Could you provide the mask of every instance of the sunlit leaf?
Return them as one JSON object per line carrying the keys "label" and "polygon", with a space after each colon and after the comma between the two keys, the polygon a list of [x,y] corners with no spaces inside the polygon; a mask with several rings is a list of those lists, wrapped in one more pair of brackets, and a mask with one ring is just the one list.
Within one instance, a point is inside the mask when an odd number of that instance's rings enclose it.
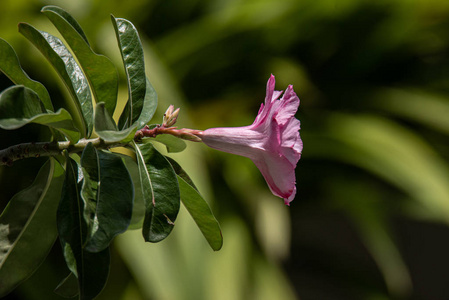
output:
{"label": "sunlit leaf", "polygon": [[0,217],[0,296],[4,296],[32,274],[44,260],[49,252],[57,237],[56,220],[56,212],[64,177],[64,169],[53,159],[49,159],[41,169],[32,185],[14,196],[10,201]]}
{"label": "sunlit leaf", "polygon": [[109,58],[95,53],[88,43],[87,38],[78,22],[68,13],[62,9],[56,6],[45,6],[42,11],[56,27],[72,50],[75,55],[91,86],[93,95],[97,103],[103,102],[110,115],[113,115],[116,106],[118,90],[118,76],[116,68]]}
{"label": "sunlit leaf", "polygon": [[30,79],[21,66],[17,56],[14,50],[9,43],[0,38],[0,53],[2,54],[2,58],[0,61],[0,70],[13,82],[18,85],[22,85],[27,87],[31,89],[36,92],[43,103],[46,109],[53,111],[54,110],[47,89],[39,82]]}
{"label": "sunlit leaf", "polygon": [[3,91],[0,95],[0,128],[11,130],[19,128],[26,125],[26,124],[33,123],[44,125],[54,129],[65,135],[72,143],[76,143],[80,137],[80,133],[75,127],[70,114],[64,109],[60,109],[56,112],[50,112],[46,113],[44,108],[36,93],[28,88],[21,86],[13,86]]}
{"label": "sunlit leaf", "polygon": [[[48,16],[51,15],[58,15],[56,16],[51,17],[52,22],[55,23],[61,24],[63,20],[64,21],[72,27],[72,30],[69,29],[63,25],[60,25],[62,30],[62,28],[71,32],[73,30],[85,41],[85,43],[89,45],[89,43],[87,37],[79,23],[67,12],[61,8],[57,6],[51,5],[47,5],[49,6],[45,6],[41,9],[41,13],[42,12]],[[54,22],[53,21],[54,19],[56,21]]]}
{"label": "sunlit leaf", "polygon": [[142,232],[145,240],[151,242],[158,242],[166,238],[172,230],[180,207],[180,197],[179,186],[176,175],[171,165],[164,156],[157,151],[151,143],[140,145],[135,145],[137,159],[146,209],[145,217]]}
{"label": "sunlit leaf", "polygon": [[112,17],[112,20],[115,30],[119,47],[121,54],[127,79],[128,89],[128,100],[125,108],[119,120],[119,128],[121,129],[132,126],[133,123],[138,120],[144,106],[144,100],[146,96],[147,82],[145,73],[144,54],[141,42],[137,31],[133,24],[127,20],[119,18]]}
{"label": "sunlit leaf", "polygon": [[74,109],[73,113],[76,113],[81,121],[80,130],[84,137],[89,137],[93,128],[93,110],[91,93],[88,82],[81,69],[70,52],[60,39],[46,32],[38,30],[26,23],[19,23],[19,32],[23,34],[28,40],[34,44],[53,66],[65,84],[71,95],[74,101],[69,104],[69,110]]}

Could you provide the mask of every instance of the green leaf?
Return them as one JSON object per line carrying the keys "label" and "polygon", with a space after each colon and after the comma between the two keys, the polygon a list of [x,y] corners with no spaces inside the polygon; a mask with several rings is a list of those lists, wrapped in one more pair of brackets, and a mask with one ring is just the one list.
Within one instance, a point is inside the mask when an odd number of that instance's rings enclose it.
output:
{"label": "green leaf", "polygon": [[79,279],[76,260],[81,260],[80,263],[82,263],[82,248],[87,238],[87,225],[86,221],[83,217],[85,206],[80,194],[82,182],[79,178],[78,164],[67,155],[66,172],[61,198],[57,213],[57,221],[58,231],[65,258],[69,268]]}
{"label": "green leaf", "polygon": [[62,9],[56,6],[46,6],[41,10],[50,20],[58,30],[72,50],[76,57],[90,84],[96,103],[103,102],[110,115],[113,115],[116,106],[118,90],[118,75],[115,67],[111,60],[103,55],[96,54],[89,45],[87,38],[78,22],[68,13]]}
{"label": "green leaf", "polygon": [[174,160],[168,157],[166,157],[171,164],[175,172],[178,176],[178,180],[181,194],[181,200],[184,205],[194,220],[211,247],[215,252],[221,249],[223,242],[222,233],[218,222],[212,212],[208,204],[203,197],[202,197],[191,179],[181,166]]}
{"label": "green leaf", "polygon": [[180,196],[179,187],[176,175],[171,165],[164,156],[157,151],[151,143],[141,145],[134,144],[136,152],[137,159],[146,209],[145,217],[142,231],[145,241],[154,242],[158,242],[166,238],[170,233],[173,228],[176,217],[180,208]]}
{"label": "green leaf", "polygon": [[72,298],[78,295],[79,294],[79,290],[78,281],[75,275],[71,272],[70,273],[70,274],[60,282],[60,284],[56,287],[54,291],[56,294],[65,298]]}
{"label": "green leaf", "polygon": [[101,102],[96,105],[95,112],[95,130],[98,131],[106,131],[104,130],[113,131],[117,131],[117,127],[115,123],[115,122],[110,114],[107,110],[104,102]]}
{"label": "green leaf", "polygon": [[36,92],[43,103],[46,109],[53,111],[54,110],[47,90],[44,85],[39,82],[30,79],[21,66],[17,56],[14,50],[9,43],[4,40],[0,38],[0,53],[2,54],[2,58],[0,61],[0,69],[14,84],[19,85],[23,85],[31,89]]}
{"label": "green leaf", "polygon": [[198,226],[204,236],[213,250],[216,251],[220,250],[223,244],[223,239],[220,227],[208,204],[196,190],[178,175],[178,180],[181,193],[181,199],[184,205]]}
{"label": "green leaf", "polygon": [[62,27],[63,25],[60,26],[65,29],[69,31],[73,30],[83,39],[85,43],[89,45],[89,43],[87,37],[78,22],[67,12],[61,8],[56,6],[50,5],[47,6],[45,6],[41,9],[41,13],[42,12],[48,16],[51,15],[56,15],[51,18],[51,20],[49,16],[49,18],[54,24],[53,20],[58,21],[55,23],[59,24],[63,22],[61,21],[64,21],[72,27],[72,29],[70,29],[66,27]]}
{"label": "green leaf", "polygon": [[142,228],[144,216],[145,216],[145,207],[144,198],[142,192],[142,187],[139,172],[138,166],[135,160],[129,156],[125,155],[120,155],[124,162],[133,182],[134,190],[134,201],[132,217],[128,229],[138,229]]}
{"label": "green leaf", "polygon": [[8,130],[13,130],[21,127],[29,123],[34,123],[44,125],[57,130],[66,136],[72,143],[76,143],[80,137],[80,133],[75,127],[70,114],[64,109],[59,109],[56,113],[52,112],[45,113],[45,110],[36,93],[28,88],[23,86],[13,86],[3,91],[0,95],[0,128]]}
{"label": "green leaf", "polygon": [[[73,290],[75,287],[69,274],[57,288],[59,293],[65,296],[71,296],[79,294],[79,299],[87,300],[94,299],[102,290],[106,284],[108,278],[110,265],[110,255],[109,248],[97,253],[94,253],[82,250],[75,256],[69,244],[65,244],[65,255],[66,261],[69,259],[72,266],[76,268],[76,274],[74,274],[78,282],[78,294]],[[69,280],[68,283],[64,281]]]}
{"label": "green leaf", "polygon": [[61,192],[64,169],[53,159],[49,159],[41,169],[32,185],[14,196],[10,201],[0,217],[0,297],[4,296],[32,274],[44,260],[48,254],[57,237],[56,222],[56,213],[58,202]]}
{"label": "green leaf", "polygon": [[66,173],[61,198],[57,212],[57,225],[60,239],[67,265],[71,271],[78,279],[80,299],[92,299],[100,293],[106,283],[109,271],[110,257],[109,248],[97,253],[92,253],[85,250],[84,246],[87,241],[88,233],[88,225],[84,217],[86,206],[80,195],[83,178],[79,176],[78,164],[67,155]]}
{"label": "green leaf", "polygon": [[90,142],[84,149],[79,164],[82,174],[82,181],[80,193],[84,205],[83,214],[83,218],[86,223],[87,233],[86,239],[83,243],[83,249],[89,241],[92,235],[93,230],[98,227],[98,220],[96,220],[97,201],[98,203],[97,195],[99,187],[99,172],[100,174],[97,151]]}
{"label": "green leaf", "polygon": [[78,279],[79,284],[80,288],[80,298],[84,300],[93,299],[101,292],[106,285],[109,273],[110,263],[110,251],[108,247],[100,252],[96,253],[92,253],[88,251],[83,250],[83,271]]}
{"label": "green leaf", "polygon": [[146,92],[144,100],[143,107],[138,119],[132,124],[136,124],[138,129],[140,129],[144,127],[152,118],[157,108],[158,102],[157,94],[154,88],[151,84],[147,77],[146,80]]}
{"label": "green leaf", "polygon": [[144,106],[144,100],[147,93],[146,90],[147,81],[145,73],[144,54],[142,45],[137,31],[133,24],[127,20],[111,16],[115,30],[118,43],[125,69],[127,80],[129,97],[124,110],[119,120],[119,128],[121,129],[129,127],[136,121],[138,120]]}
{"label": "green leaf", "polygon": [[173,168],[177,176],[181,177],[182,179],[192,187],[199,192],[199,191],[188,174],[185,171],[175,160],[170,157],[166,156],[166,159],[169,161]]}
{"label": "green leaf", "polygon": [[19,23],[19,32],[23,34],[28,40],[34,44],[39,51],[43,54],[56,70],[68,89],[74,101],[69,109],[75,108],[75,112],[81,121],[78,125],[84,137],[89,137],[93,128],[93,110],[91,93],[88,82],[84,74],[70,52],[60,39],[46,32],[38,30],[26,23]]}
{"label": "green leaf", "polygon": [[96,132],[100,138],[108,142],[117,142],[128,143],[133,139],[135,134],[137,130],[137,126],[135,125],[120,131],[118,131],[114,121],[106,109],[104,103],[100,103],[96,105],[95,114],[95,126]]}
{"label": "green leaf", "polygon": [[180,152],[184,150],[186,147],[186,143],[181,139],[168,134],[164,134],[162,135],[157,135],[156,137],[143,139],[142,142],[145,143],[155,141],[163,144],[166,146],[167,152],[172,153]]}
{"label": "green leaf", "polygon": [[[8,122],[2,120],[13,119],[12,122],[16,119],[29,119],[34,117],[40,114],[45,113],[45,109],[42,104],[36,93],[29,89],[23,86],[13,86],[6,89],[0,93],[0,119],[4,125],[2,125],[7,127]],[[15,129],[19,127],[13,127],[10,129]]]}
{"label": "green leaf", "polygon": [[100,138],[107,142],[120,142],[125,144],[128,143],[133,140],[134,137],[137,130],[137,128],[135,125],[131,127],[120,131],[98,131],[97,133]]}
{"label": "green leaf", "polygon": [[[125,165],[120,157],[109,152],[103,151],[97,151],[90,142],[84,150],[81,159],[81,165],[83,169],[84,177],[83,190],[82,194],[87,207],[89,206],[94,207],[93,216],[87,216],[90,220],[88,243],[85,248],[89,252],[99,252],[107,248],[114,237],[127,229],[130,223],[132,215],[134,193],[132,180]],[[90,191],[84,194],[85,186],[90,187]]]}

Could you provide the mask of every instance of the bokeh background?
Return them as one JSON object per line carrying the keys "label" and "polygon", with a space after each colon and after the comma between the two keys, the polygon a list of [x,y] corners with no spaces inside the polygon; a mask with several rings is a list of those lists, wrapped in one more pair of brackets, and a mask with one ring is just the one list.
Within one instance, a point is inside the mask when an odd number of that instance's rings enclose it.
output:
{"label": "bokeh background", "polygon": [[[184,166],[211,205],[223,229],[224,247],[218,253],[211,250],[186,211],[182,210],[172,236],[158,244],[144,244],[139,231],[130,231],[117,238],[112,251],[112,268],[108,284],[99,299],[268,299],[370,299],[449,299],[449,1],[445,0],[194,0],[88,1],[1,0],[0,35],[14,46],[26,71],[49,88],[55,102],[65,97],[61,83],[44,59],[17,31],[17,22],[28,22],[39,29],[56,33],[50,22],[39,11],[42,6],[52,4],[63,7],[79,20],[96,52],[105,54],[115,62],[122,79],[120,95],[123,102],[127,93],[110,15],[129,19],[136,25],[144,43],[148,76],[158,92],[160,105],[155,123],[170,103],[182,108],[178,126],[200,129],[225,126],[242,126],[251,124],[264,97],[266,81],[272,72],[276,77],[276,89],[282,90],[292,83],[302,102],[296,117],[301,120],[304,151],[297,168],[297,196],[289,208],[271,194],[258,170],[249,159],[215,151],[191,142],[185,152],[171,155]],[[51,292],[68,272],[57,244],[44,264],[29,280],[7,298],[13,299],[61,299]],[[14,193],[31,183],[41,161],[37,159],[18,162],[14,168],[0,168],[1,202],[3,207]],[[18,134],[1,131],[1,147],[40,137],[38,128],[29,125]],[[2,75],[0,82],[2,89],[12,84]]]}

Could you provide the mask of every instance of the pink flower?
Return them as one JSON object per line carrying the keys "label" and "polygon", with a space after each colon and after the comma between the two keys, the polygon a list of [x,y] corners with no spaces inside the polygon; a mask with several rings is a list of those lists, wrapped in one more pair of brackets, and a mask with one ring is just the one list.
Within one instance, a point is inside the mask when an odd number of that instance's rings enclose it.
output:
{"label": "pink flower", "polygon": [[295,170],[297,163],[301,156],[303,145],[299,132],[300,128],[300,121],[295,118],[295,114],[299,106],[300,101],[290,84],[281,99],[279,99],[283,91],[274,91],[275,79],[272,74],[267,83],[266,97],[253,124],[245,127],[221,128],[211,128],[204,131],[198,131],[194,134],[201,138],[204,143],[212,148],[222,151],[247,157],[251,159],[259,169],[273,194],[282,198],[287,206],[294,199],[296,192],[296,186]]}

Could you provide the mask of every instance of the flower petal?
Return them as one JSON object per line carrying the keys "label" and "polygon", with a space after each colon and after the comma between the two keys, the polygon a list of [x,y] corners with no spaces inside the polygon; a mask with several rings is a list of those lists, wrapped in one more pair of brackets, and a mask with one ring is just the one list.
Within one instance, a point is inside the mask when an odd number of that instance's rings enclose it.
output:
{"label": "flower petal", "polygon": [[273,74],[272,73],[267,83],[266,92],[265,103],[267,107],[270,103],[271,103],[273,99],[273,95],[275,86],[275,78]]}
{"label": "flower petal", "polygon": [[281,143],[282,147],[293,147],[293,146],[296,142],[299,136],[300,122],[300,121],[295,118],[291,118],[283,129],[282,132]]}
{"label": "flower petal", "polygon": [[277,111],[275,116],[276,120],[280,126],[284,126],[291,118],[293,118],[298,108],[300,101],[296,94],[293,90],[293,86],[289,85],[280,101],[280,106]]}
{"label": "flower petal", "polygon": [[284,199],[284,202],[289,203],[294,199],[296,191],[295,165],[293,165],[284,157],[273,155],[268,153],[256,160],[253,159],[253,161],[256,165],[262,174],[270,189],[273,194]]}

